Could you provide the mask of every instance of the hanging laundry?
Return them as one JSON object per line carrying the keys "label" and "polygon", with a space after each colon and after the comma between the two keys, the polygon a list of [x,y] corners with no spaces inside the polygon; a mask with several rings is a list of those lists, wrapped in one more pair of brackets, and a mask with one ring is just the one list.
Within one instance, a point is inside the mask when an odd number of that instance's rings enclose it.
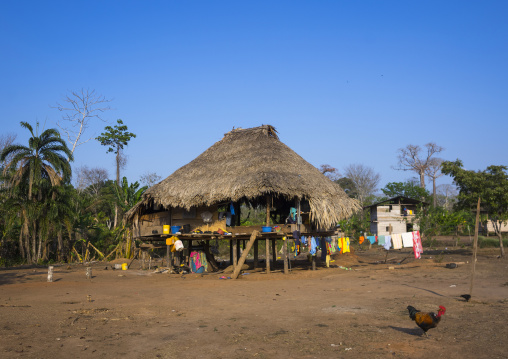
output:
{"label": "hanging laundry", "polygon": [[324,237],[321,237],[320,242],[321,256],[321,260],[325,261],[326,260],[327,252],[327,243]]}
{"label": "hanging laundry", "polygon": [[307,238],[304,236],[302,236],[301,239],[301,244],[302,246],[306,246],[307,244]]}
{"label": "hanging laundry", "polygon": [[413,236],[412,232],[406,232],[401,234],[402,238],[403,247],[406,248],[412,248],[413,246]]}
{"label": "hanging laundry", "polygon": [[349,253],[350,251],[350,241],[349,237],[345,237],[347,238],[344,238],[343,245],[342,253]]}
{"label": "hanging laundry", "polygon": [[378,245],[383,245],[384,247],[385,240],[385,236],[381,235],[383,236],[378,236]]}
{"label": "hanging laundry", "polygon": [[317,246],[316,241],[314,237],[311,237],[310,240],[310,249],[309,253],[312,255],[315,255],[317,250]]}
{"label": "hanging laundry", "polygon": [[359,244],[362,244],[364,242],[365,238],[362,236],[360,236],[359,239]]}
{"label": "hanging laundry", "polygon": [[375,236],[367,236],[368,241],[369,239],[370,244],[374,244],[376,240],[375,241]]}
{"label": "hanging laundry", "polygon": [[235,215],[235,211],[233,203],[231,201],[230,206],[230,211],[232,215]]}
{"label": "hanging laundry", "polygon": [[420,259],[423,252],[423,249],[420,236],[419,231],[414,231],[412,232],[413,238],[413,246],[414,254],[416,259]]}
{"label": "hanging laundry", "polygon": [[401,234],[392,234],[392,238],[393,246],[394,249],[401,249],[402,247],[402,239]]}
{"label": "hanging laundry", "polygon": [[385,242],[384,247],[387,251],[388,250],[391,248],[392,236],[388,235],[390,236],[385,236]]}

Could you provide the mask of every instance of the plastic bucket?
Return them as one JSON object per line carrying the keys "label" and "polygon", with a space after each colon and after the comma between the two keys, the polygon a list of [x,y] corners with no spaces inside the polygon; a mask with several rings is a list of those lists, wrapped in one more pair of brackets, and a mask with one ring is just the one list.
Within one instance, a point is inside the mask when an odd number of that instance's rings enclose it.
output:
{"label": "plastic bucket", "polygon": [[122,263],[122,270],[127,270],[128,268],[128,267],[127,263]]}
{"label": "plastic bucket", "polygon": [[170,234],[170,226],[168,225],[163,225],[163,234]]}
{"label": "plastic bucket", "polygon": [[262,232],[272,232],[272,227],[270,226],[262,226]]}
{"label": "plastic bucket", "polygon": [[179,232],[181,227],[179,226],[171,226],[171,233],[173,234],[177,234],[175,233]]}

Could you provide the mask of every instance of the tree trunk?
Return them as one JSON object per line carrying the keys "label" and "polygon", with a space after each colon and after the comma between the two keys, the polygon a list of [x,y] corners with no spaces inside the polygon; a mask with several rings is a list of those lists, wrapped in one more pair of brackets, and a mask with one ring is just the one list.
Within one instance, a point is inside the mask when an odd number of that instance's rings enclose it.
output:
{"label": "tree trunk", "polygon": [[19,242],[20,252],[23,259],[24,259],[25,261],[26,257],[24,248],[23,237],[24,232],[22,227],[20,231]]}
{"label": "tree trunk", "polygon": [[23,233],[24,239],[24,243],[25,241],[24,247],[25,245],[26,259],[27,263],[33,262],[32,261],[32,259],[30,241],[29,229],[26,217],[24,220],[23,229],[24,235]]}
{"label": "tree trunk", "polygon": [[504,252],[503,240],[501,232],[498,233],[498,234],[500,246],[500,256],[503,257],[504,257],[505,253]]}
{"label": "tree trunk", "polygon": [[118,210],[118,206],[115,202],[115,210],[114,219],[113,228],[114,230],[117,226]]}
{"label": "tree trunk", "polygon": [[420,174],[419,172],[420,178],[420,187],[424,189],[425,189],[425,172],[424,170],[420,170]]}
{"label": "tree trunk", "polygon": [[495,232],[499,239],[500,251],[500,256],[503,257],[504,257],[504,252],[503,239],[501,231],[502,221],[498,222],[497,220],[495,224],[494,223]]}
{"label": "tree trunk", "polygon": [[42,260],[42,244],[43,246],[42,239],[43,237],[41,232],[43,231],[39,228],[38,238],[38,242],[37,259],[37,263],[41,258]]}
{"label": "tree trunk", "polygon": [[37,229],[35,221],[33,225],[32,242],[32,263],[37,263],[38,258],[37,257]]}
{"label": "tree trunk", "polygon": [[62,231],[60,228],[57,233],[57,245],[58,251],[57,260],[60,262],[64,261],[63,260],[63,238]]}
{"label": "tree trunk", "polygon": [[437,207],[437,201],[436,184],[436,177],[432,177],[433,183],[433,203],[434,207]]}
{"label": "tree trunk", "polygon": [[[117,187],[120,187],[120,150],[118,147],[116,154],[116,183]],[[117,227],[118,219],[118,205],[119,204],[115,203],[115,208],[114,227],[112,228],[116,228]]]}

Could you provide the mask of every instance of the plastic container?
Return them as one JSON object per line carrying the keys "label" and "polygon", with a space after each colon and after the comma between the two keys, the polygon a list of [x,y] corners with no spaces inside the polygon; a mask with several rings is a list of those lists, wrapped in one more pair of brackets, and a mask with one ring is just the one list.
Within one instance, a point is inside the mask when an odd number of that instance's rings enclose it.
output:
{"label": "plastic container", "polygon": [[179,226],[171,226],[171,233],[173,234],[177,234],[175,233],[179,232],[181,227]]}
{"label": "plastic container", "polygon": [[122,270],[127,270],[128,268],[128,264],[126,263],[122,263]]}
{"label": "plastic container", "polygon": [[270,226],[262,226],[262,232],[272,232],[272,227]]}
{"label": "plastic container", "polygon": [[170,234],[170,226],[168,225],[163,225],[163,234]]}

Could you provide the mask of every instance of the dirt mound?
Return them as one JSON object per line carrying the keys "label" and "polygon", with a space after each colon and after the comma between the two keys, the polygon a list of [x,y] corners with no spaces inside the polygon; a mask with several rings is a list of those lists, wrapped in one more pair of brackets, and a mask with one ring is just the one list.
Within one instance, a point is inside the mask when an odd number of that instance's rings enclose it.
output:
{"label": "dirt mound", "polygon": [[123,258],[118,258],[109,262],[108,263],[108,264],[113,265],[117,264],[130,263],[131,261],[131,259]]}

